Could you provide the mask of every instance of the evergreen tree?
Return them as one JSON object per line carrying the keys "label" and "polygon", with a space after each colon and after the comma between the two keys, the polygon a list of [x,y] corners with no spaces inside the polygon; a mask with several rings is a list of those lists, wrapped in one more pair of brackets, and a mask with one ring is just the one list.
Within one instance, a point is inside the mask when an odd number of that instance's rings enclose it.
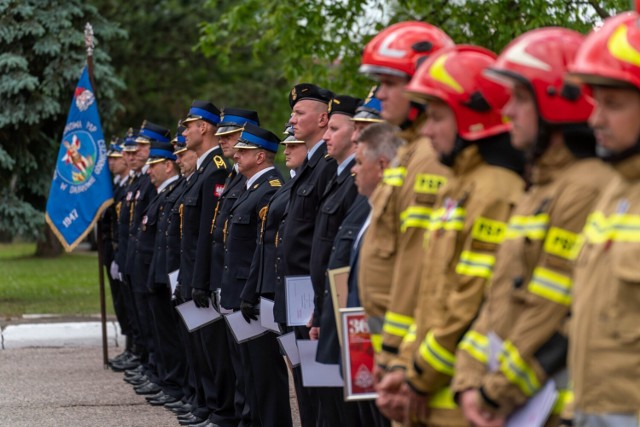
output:
{"label": "evergreen tree", "polygon": [[0,235],[6,239],[19,235],[31,238],[41,236],[44,224],[44,210],[61,138],[73,92],[86,57],[83,32],[85,23],[90,22],[94,28],[97,44],[94,54],[96,90],[99,106],[103,117],[113,115],[121,106],[113,100],[115,90],[124,85],[114,74],[108,53],[101,48],[100,42],[126,36],[121,29],[105,20],[94,7],[81,0],[0,0],[0,113]]}

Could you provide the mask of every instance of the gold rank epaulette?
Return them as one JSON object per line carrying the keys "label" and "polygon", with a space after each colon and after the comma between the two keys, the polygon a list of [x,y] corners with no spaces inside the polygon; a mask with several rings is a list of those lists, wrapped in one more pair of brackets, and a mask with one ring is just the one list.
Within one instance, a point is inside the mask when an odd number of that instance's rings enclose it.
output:
{"label": "gold rank epaulette", "polygon": [[217,155],[215,155],[212,160],[213,160],[214,164],[220,169],[226,169],[226,164],[224,160],[221,156]]}
{"label": "gold rank epaulette", "polygon": [[274,180],[270,180],[269,183],[271,187],[281,187],[282,185],[281,181],[277,179],[272,179]]}

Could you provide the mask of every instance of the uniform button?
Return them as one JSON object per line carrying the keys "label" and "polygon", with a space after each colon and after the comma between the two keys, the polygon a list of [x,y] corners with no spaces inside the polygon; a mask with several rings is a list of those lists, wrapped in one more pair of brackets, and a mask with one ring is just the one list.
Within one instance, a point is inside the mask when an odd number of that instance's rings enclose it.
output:
{"label": "uniform button", "polygon": [[228,266],[225,265],[224,268],[226,270],[228,270]]}
{"label": "uniform button", "polygon": [[339,226],[338,230],[341,230],[342,228],[342,226]]}
{"label": "uniform button", "polygon": [[335,246],[332,246],[331,250],[334,251],[335,250]]}
{"label": "uniform button", "polygon": [[277,276],[277,280],[280,280],[282,278],[279,276]]}

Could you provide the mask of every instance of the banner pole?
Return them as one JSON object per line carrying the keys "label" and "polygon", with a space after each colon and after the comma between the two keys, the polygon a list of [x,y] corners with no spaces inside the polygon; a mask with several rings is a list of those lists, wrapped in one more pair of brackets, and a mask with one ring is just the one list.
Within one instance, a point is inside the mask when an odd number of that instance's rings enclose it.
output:
{"label": "banner pole", "polygon": [[[103,364],[104,369],[108,369],[108,346],[106,322],[106,315],[105,286],[104,282],[102,233],[98,229],[97,235],[97,239],[99,278],[99,293],[100,301],[101,323],[102,342]],[[84,31],[85,39],[85,46],[87,50],[87,63],[89,79],[91,83],[93,91],[97,100],[97,87],[96,89],[93,73],[93,52],[94,46],[93,29],[90,23],[86,23]]]}

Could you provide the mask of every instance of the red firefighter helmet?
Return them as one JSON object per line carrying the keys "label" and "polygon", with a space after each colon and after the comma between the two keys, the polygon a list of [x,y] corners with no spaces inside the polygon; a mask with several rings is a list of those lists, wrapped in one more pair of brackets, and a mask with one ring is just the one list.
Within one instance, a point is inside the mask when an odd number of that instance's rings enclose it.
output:
{"label": "red firefighter helmet", "polygon": [[415,72],[421,58],[426,57],[438,50],[445,47],[454,46],[453,42],[447,34],[439,28],[424,22],[412,21],[406,21],[389,26],[376,35],[365,47],[359,72],[370,75],[387,74],[410,78]]}
{"label": "red firefighter helmet", "polygon": [[629,85],[640,89],[640,30],[638,24],[639,15],[634,12],[627,12],[608,19],[604,23],[602,27],[591,32],[579,49],[574,62],[569,67],[570,74],[589,84],[612,85],[616,86]]}
{"label": "red firefighter helmet", "polygon": [[542,120],[550,124],[577,123],[586,122],[592,111],[592,105],[585,94],[586,89],[576,83],[565,80],[565,74],[584,38],[581,34],[568,29],[556,27],[546,27],[526,32],[512,41],[502,52],[494,64],[487,69],[487,73],[502,78],[507,78],[524,84],[532,90],[537,104],[538,113]]}
{"label": "red firefighter helmet", "polygon": [[[456,118],[458,133],[463,140],[473,141],[506,132],[510,127],[499,112],[508,99],[509,93],[506,87],[488,79],[483,73],[486,68],[495,62],[496,56],[493,52],[477,46],[459,45],[454,47],[440,50],[419,67],[416,73],[406,88],[409,98],[419,102],[435,98],[445,102],[452,110]],[[501,100],[500,105],[490,105],[486,95],[490,91],[492,100]]]}

